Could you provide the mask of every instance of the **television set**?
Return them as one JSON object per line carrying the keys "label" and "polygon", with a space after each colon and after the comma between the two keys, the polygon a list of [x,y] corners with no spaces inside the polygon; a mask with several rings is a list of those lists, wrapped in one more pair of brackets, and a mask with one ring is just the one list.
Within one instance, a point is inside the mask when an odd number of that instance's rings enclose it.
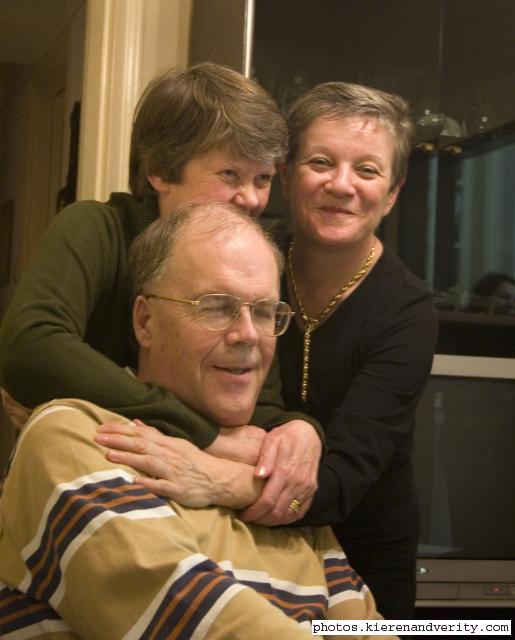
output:
{"label": "television set", "polygon": [[421,516],[421,531],[419,540],[417,570],[417,606],[494,607],[515,607],[515,359],[465,356],[436,355],[430,379],[418,406],[414,466]]}

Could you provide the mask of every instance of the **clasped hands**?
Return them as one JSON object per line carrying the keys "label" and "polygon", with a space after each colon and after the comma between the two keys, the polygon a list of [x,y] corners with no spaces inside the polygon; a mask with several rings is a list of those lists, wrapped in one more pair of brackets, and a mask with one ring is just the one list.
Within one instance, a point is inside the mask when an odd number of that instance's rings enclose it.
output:
{"label": "clasped hands", "polygon": [[[293,420],[268,432],[251,425],[222,429],[212,444],[203,451],[185,439],[167,436],[136,419],[128,424],[108,423],[100,426],[95,441],[108,448],[106,456],[112,462],[129,466],[144,474],[134,480],[156,494],[172,499],[185,506],[198,507],[217,505],[239,510],[241,520],[269,526],[289,524],[303,517],[310,505],[316,488],[318,468],[322,447],[320,439],[314,427],[305,421]],[[296,512],[290,506],[294,499],[301,504]]]}

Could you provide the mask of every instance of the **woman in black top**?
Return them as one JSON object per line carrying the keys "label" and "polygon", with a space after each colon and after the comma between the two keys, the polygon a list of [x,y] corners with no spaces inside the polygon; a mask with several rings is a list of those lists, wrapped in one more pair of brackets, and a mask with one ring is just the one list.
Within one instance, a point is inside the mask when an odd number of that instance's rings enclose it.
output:
{"label": "woman in black top", "polygon": [[[404,180],[412,130],[405,102],[399,97],[357,85],[335,82],[317,86],[294,103],[289,115],[290,153],[282,175],[283,189],[290,206],[295,233],[287,248],[287,271],[283,288],[297,315],[279,344],[283,393],[288,408],[303,411],[319,420],[325,429],[327,450],[319,468],[318,489],[310,508],[299,524],[332,525],[355,570],[362,575],[377,599],[379,611],[387,618],[412,618],[415,595],[415,568],[418,519],[411,464],[415,408],[430,370],[436,334],[436,320],[430,292],[392,253],[385,249],[375,232],[383,217],[391,211]],[[279,524],[271,513],[263,513],[258,502],[245,515],[267,524]]]}
{"label": "woman in black top", "polygon": [[[289,408],[303,411],[322,422],[326,437],[326,451],[320,463],[316,494],[290,495],[284,507],[283,485],[268,483],[259,499],[241,514],[242,519],[267,525],[294,524],[332,525],[354,568],[372,588],[380,612],[389,619],[412,618],[415,595],[415,567],[418,520],[411,465],[415,408],[430,371],[436,335],[436,319],[430,291],[410,273],[396,256],[384,249],[375,232],[383,217],[391,211],[404,180],[412,128],[406,104],[401,98],[364,87],[342,83],[325,83],[308,92],[295,103],[289,115],[290,153],[282,174],[285,195],[289,202],[294,225],[294,236],[286,250],[288,267],[283,289],[298,315],[279,345],[284,397]],[[245,444],[239,457],[251,454]]]}

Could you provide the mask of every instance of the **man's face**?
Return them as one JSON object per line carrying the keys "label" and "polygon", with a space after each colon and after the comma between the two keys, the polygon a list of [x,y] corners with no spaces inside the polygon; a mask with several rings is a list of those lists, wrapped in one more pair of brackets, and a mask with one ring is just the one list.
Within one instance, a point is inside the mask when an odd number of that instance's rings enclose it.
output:
{"label": "man's face", "polygon": [[267,205],[272,181],[275,171],[274,165],[235,157],[229,152],[218,149],[214,149],[190,159],[182,169],[180,184],[169,183],[156,176],[150,176],[149,179],[158,197],[160,215],[167,215],[178,205],[192,201],[210,202],[214,201],[232,203],[256,219]]}
{"label": "man's face", "polygon": [[[260,335],[253,324],[248,306],[242,307],[239,316],[227,330],[209,331],[195,320],[195,307],[191,305],[140,296],[135,304],[135,328],[141,348],[139,379],[168,388],[187,405],[224,426],[235,426],[248,423],[273,357],[276,338]],[[194,239],[185,238],[176,244],[173,258],[159,282],[152,287],[151,293],[168,297],[194,300],[207,293],[223,293],[235,295],[246,303],[265,298],[278,299],[278,271],[274,256],[262,238],[251,229],[235,233],[221,232],[214,237]]]}

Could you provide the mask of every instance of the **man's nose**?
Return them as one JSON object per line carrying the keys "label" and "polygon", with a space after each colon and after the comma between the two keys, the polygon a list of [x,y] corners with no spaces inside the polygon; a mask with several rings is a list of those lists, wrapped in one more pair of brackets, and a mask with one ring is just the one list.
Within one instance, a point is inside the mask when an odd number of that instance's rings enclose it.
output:
{"label": "man's nose", "polygon": [[252,346],[258,343],[260,337],[253,320],[251,310],[248,306],[241,305],[238,317],[233,321],[228,330],[227,335],[227,339],[231,344],[242,343]]}

